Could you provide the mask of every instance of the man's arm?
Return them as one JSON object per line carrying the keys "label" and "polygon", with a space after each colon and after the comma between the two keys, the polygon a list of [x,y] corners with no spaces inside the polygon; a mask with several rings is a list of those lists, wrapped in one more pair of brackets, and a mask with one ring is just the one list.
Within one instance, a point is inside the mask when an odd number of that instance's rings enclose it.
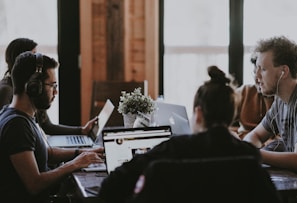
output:
{"label": "man's arm", "polygon": [[263,163],[276,167],[281,168],[287,169],[292,171],[297,172],[297,153],[293,152],[279,152],[271,151],[261,150],[261,152]]}
{"label": "man's arm", "polygon": [[36,194],[52,185],[54,183],[58,182],[64,176],[69,174],[74,171],[87,166],[92,163],[101,163],[102,159],[96,153],[92,152],[83,152],[74,159],[52,170],[45,172],[39,172],[39,171],[33,151],[26,151],[11,155],[10,158],[15,169],[18,174],[24,183],[28,191],[32,194]]}
{"label": "man's arm", "polygon": [[[297,153],[295,152],[278,152],[263,150],[261,150],[261,154],[263,163],[266,164],[276,167],[291,170],[297,172]],[[253,144],[258,148],[262,148],[261,147],[266,140],[270,138],[269,137],[273,136],[273,134],[268,132],[263,126],[264,125],[260,124],[258,126],[245,136],[244,140],[249,142]]]}
{"label": "man's arm", "polygon": [[95,152],[100,158],[104,158],[103,153],[104,153],[104,149],[103,147],[91,148],[65,148],[53,147],[49,147],[48,149],[49,161],[50,163],[55,164],[68,161],[71,160],[83,152]]}
{"label": "man's arm", "polygon": [[251,143],[256,147],[258,148],[262,148],[264,143],[272,136],[273,136],[273,134],[269,132],[265,129],[261,123],[260,123],[251,131],[245,136],[243,140],[244,140]]}

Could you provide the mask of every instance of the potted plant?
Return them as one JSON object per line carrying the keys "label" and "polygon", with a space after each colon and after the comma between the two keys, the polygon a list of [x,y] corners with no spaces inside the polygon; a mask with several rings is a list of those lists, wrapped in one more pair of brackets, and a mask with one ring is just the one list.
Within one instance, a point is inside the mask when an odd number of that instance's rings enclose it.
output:
{"label": "potted plant", "polygon": [[141,93],[141,88],[139,87],[132,92],[121,91],[122,95],[120,98],[118,109],[118,112],[122,114],[123,115],[124,123],[125,127],[133,127],[134,122],[138,113],[149,115],[153,113],[155,109],[155,104],[153,100],[150,96],[146,96]]}

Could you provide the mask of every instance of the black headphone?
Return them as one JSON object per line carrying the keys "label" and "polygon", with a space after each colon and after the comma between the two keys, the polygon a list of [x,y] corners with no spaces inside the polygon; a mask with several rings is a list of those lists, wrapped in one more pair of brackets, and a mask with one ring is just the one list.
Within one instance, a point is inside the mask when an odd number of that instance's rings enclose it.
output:
{"label": "black headphone", "polygon": [[31,97],[36,97],[41,95],[43,90],[43,83],[41,78],[42,74],[43,64],[43,55],[40,53],[35,53],[36,63],[36,70],[34,74],[33,74],[25,85],[25,90],[27,94]]}

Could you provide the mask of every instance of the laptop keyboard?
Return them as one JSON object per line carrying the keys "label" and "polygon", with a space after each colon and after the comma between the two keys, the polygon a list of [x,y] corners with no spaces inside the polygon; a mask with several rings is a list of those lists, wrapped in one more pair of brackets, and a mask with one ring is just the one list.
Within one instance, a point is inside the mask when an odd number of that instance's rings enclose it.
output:
{"label": "laptop keyboard", "polygon": [[95,163],[91,164],[87,167],[82,169],[82,171],[91,172],[91,171],[95,172],[99,171],[106,172],[107,168],[106,170],[106,164],[104,163]]}
{"label": "laptop keyboard", "polygon": [[86,144],[86,143],[85,139],[81,136],[67,136],[67,143],[70,144]]}

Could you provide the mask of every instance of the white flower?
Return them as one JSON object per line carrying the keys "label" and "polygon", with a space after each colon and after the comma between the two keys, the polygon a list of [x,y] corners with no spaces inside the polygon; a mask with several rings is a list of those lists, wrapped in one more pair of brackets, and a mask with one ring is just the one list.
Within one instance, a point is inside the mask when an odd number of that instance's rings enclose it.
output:
{"label": "white flower", "polygon": [[155,109],[155,105],[154,102],[150,96],[146,96],[141,93],[141,87],[137,88],[132,92],[130,93],[125,92],[127,91],[122,91],[122,96],[120,96],[120,100],[118,108],[118,112],[122,114],[132,113],[133,114],[137,114],[137,112],[142,112],[140,113],[148,114],[152,113]]}

